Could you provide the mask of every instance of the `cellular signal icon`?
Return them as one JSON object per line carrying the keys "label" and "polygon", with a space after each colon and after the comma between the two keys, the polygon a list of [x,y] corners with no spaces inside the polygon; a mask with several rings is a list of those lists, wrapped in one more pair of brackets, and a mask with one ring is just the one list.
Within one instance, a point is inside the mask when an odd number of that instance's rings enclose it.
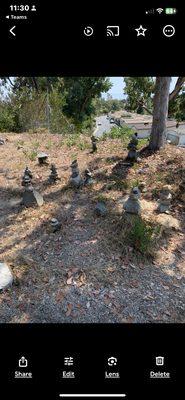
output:
{"label": "cellular signal icon", "polygon": [[159,8],[155,10],[160,14],[163,14],[161,13],[165,10],[163,8]]}
{"label": "cellular signal icon", "polygon": [[110,37],[118,37],[120,32],[119,26],[107,26],[107,36]]}

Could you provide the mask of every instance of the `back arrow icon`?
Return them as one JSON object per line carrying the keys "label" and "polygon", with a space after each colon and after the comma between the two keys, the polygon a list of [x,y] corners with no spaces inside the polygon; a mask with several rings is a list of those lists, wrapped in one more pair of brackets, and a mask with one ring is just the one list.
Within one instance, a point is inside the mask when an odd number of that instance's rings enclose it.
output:
{"label": "back arrow icon", "polygon": [[17,35],[12,31],[14,30],[16,26],[14,26],[9,30],[12,35],[15,36]]}

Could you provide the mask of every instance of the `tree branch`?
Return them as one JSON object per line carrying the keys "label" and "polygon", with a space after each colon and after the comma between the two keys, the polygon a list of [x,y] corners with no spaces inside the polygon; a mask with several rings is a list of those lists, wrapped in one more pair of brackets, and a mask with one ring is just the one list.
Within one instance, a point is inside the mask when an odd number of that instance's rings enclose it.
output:
{"label": "tree branch", "polygon": [[169,101],[173,100],[177,97],[185,82],[185,77],[178,77],[174,90],[170,93],[169,97]]}

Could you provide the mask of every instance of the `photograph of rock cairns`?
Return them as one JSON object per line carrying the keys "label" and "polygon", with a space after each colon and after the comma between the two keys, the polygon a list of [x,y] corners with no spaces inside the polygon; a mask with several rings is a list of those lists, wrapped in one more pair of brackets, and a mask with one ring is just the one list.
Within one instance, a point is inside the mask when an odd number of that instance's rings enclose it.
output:
{"label": "photograph of rock cairns", "polygon": [[1,77],[0,82],[0,305],[0,323],[185,323],[185,77],[56,77]]}

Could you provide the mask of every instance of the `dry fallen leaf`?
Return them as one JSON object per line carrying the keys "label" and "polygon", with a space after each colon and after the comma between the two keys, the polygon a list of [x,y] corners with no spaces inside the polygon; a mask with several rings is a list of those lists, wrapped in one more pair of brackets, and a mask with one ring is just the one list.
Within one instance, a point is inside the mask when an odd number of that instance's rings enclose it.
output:
{"label": "dry fallen leaf", "polygon": [[73,276],[72,275],[69,279],[68,278],[66,282],[67,284],[68,285],[72,285],[73,283]]}
{"label": "dry fallen leaf", "polygon": [[73,305],[70,303],[68,303],[67,308],[66,316],[70,316],[73,308]]}
{"label": "dry fallen leaf", "polygon": [[85,284],[86,282],[86,275],[84,272],[82,273],[81,274],[78,278],[77,282],[77,286],[79,287]]}
{"label": "dry fallen leaf", "polygon": [[64,295],[63,293],[58,293],[56,297],[56,301],[59,302],[63,300],[65,296]]}
{"label": "dry fallen leaf", "polygon": [[116,271],[116,267],[108,267],[107,270],[109,272],[115,272]]}

